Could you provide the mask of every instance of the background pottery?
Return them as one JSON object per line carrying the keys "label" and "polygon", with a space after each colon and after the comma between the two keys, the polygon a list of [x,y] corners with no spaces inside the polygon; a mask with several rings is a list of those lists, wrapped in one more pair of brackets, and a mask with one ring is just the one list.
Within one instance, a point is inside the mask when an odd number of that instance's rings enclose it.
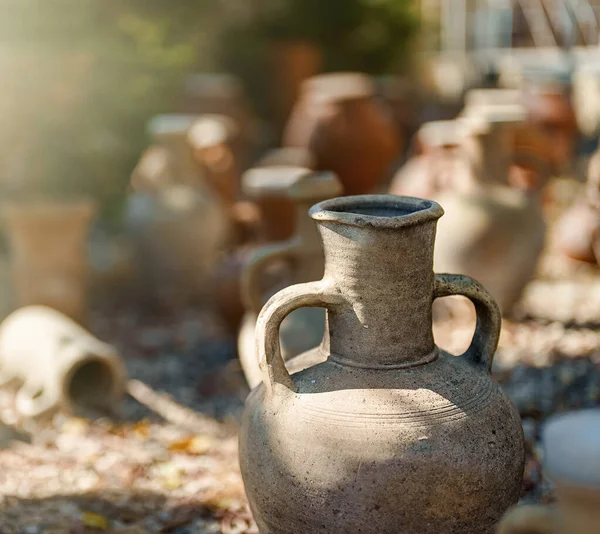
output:
{"label": "background pottery", "polygon": [[23,383],[16,397],[16,408],[24,416],[38,416],[60,407],[73,411],[84,410],[94,410],[115,411],[125,392],[126,370],[115,348],[100,341],[63,314],[44,306],[27,306],[14,312],[0,324],[0,375],[4,383],[16,379]]}
{"label": "background pottery", "polygon": [[[249,256],[241,277],[241,291],[247,309],[238,338],[238,351],[244,373],[251,388],[255,387],[261,380],[254,338],[256,318],[268,296],[290,283],[305,282],[319,279],[323,274],[324,263],[322,247],[315,224],[308,215],[308,210],[315,202],[338,195],[343,191],[341,185],[333,173],[311,171],[307,169],[288,167],[256,169],[245,174],[245,188],[258,194],[262,190],[286,195],[295,204],[296,232],[288,241],[269,244],[255,250]],[[302,309],[290,314],[281,327],[282,350],[286,360],[318,345],[322,338],[325,326],[325,312],[320,309]],[[282,263],[290,267],[282,282],[266,288],[264,281],[270,266]]]}

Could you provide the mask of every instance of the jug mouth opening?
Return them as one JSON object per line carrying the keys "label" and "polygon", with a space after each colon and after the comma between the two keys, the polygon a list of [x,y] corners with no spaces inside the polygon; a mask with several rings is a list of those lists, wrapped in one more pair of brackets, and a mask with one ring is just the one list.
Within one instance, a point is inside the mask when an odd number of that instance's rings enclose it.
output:
{"label": "jug mouth opening", "polygon": [[359,227],[366,226],[391,229],[412,226],[438,220],[444,212],[441,206],[434,201],[412,197],[392,195],[358,195],[331,199],[323,201],[315,205],[308,212],[314,221],[331,221]]}

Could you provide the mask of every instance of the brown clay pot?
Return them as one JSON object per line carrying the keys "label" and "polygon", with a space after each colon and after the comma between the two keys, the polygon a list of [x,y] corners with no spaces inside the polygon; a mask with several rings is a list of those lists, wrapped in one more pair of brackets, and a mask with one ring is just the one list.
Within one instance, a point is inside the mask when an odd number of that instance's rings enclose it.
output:
{"label": "brown clay pot", "polygon": [[[488,293],[476,282],[461,275],[434,275],[432,266],[436,221],[444,211],[432,201],[383,195],[338,198],[317,204],[309,211],[319,228],[326,258],[324,279],[285,288],[268,301],[257,320],[256,341],[263,381],[247,398],[240,431],[240,466],[250,505],[261,534],[323,533],[406,534],[462,533],[491,534],[504,511],[519,499],[524,463],[523,435],[518,412],[491,377],[490,368],[499,337],[500,312]],[[430,308],[434,299],[451,294],[465,295],[475,303],[478,315],[476,333],[470,347],[460,358],[451,356],[434,346]],[[290,375],[280,354],[279,327],[289,313],[306,306],[326,307],[328,328],[321,345],[288,363],[290,369],[304,369]]]}
{"label": "brown clay pot", "polygon": [[510,510],[499,525],[498,534],[600,534],[600,458],[600,410],[592,409],[554,416],[546,424],[543,437],[544,445],[544,467],[549,477],[556,483],[557,507],[539,506],[523,506]]}
{"label": "brown clay pot", "polygon": [[367,75],[356,73],[334,73],[314,77],[304,82],[300,98],[292,113],[284,134],[284,146],[307,148],[314,156],[316,170],[330,170],[338,175],[343,184],[345,192],[350,195],[372,192],[387,176],[401,151],[400,141],[389,109],[376,99],[374,83]]}
{"label": "brown clay pot", "polygon": [[[267,169],[255,169],[245,174],[245,189],[253,191],[256,196],[274,193],[280,196],[285,194],[293,203],[296,222],[295,236],[285,241],[271,243],[254,250],[248,258],[241,277],[241,292],[247,311],[241,327],[238,339],[238,352],[244,373],[251,388],[255,387],[261,379],[254,339],[256,318],[267,298],[279,289],[290,283],[308,282],[322,277],[324,263],[322,249],[316,227],[308,215],[308,210],[315,202],[341,194],[342,190],[339,180],[330,172],[314,172],[307,169],[288,167],[274,167]],[[293,313],[283,324],[281,330],[284,358],[287,360],[317,345],[321,340],[325,326],[323,310],[305,309]],[[271,266],[283,263],[290,265],[290,270],[282,283],[265,287],[265,276]]]}
{"label": "brown clay pot", "polygon": [[15,294],[15,303],[18,307],[34,304],[44,305],[55,309],[80,323],[85,323],[87,308],[87,285],[88,269],[87,250],[86,246],[89,226],[95,212],[95,204],[91,201],[80,200],[75,202],[45,201],[6,205],[3,212],[11,250],[13,278]]}
{"label": "brown clay pot", "polygon": [[273,41],[270,45],[270,51],[274,82],[272,86],[275,90],[274,99],[277,105],[277,114],[279,122],[284,125],[300,93],[300,87],[305,80],[318,74],[321,69],[322,55],[318,46],[308,41]]}

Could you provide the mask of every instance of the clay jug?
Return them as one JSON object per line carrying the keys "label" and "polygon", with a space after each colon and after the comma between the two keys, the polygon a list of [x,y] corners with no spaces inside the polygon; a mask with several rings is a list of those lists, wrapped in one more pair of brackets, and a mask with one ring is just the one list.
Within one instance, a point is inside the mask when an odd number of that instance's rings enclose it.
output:
{"label": "clay jug", "polygon": [[[256,318],[267,298],[285,285],[316,280],[323,276],[324,262],[322,248],[315,224],[308,215],[308,210],[315,202],[342,194],[341,185],[333,173],[315,172],[300,168],[273,168],[267,169],[255,169],[245,174],[245,188],[254,190],[258,194],[262,191],[284,194],[295,204],[296,228],[294,236],[287,241],[269,244],[255,250],[248,259],[241,276],[241,290],[247,311],[238,337],[238,351],[243,370],[251,389],[260,383],[261,377],[254,339]],[[281,335],[283,356],[287,360],[319,344],[325,328],[325,315],[322,309],[302,309],[291,314],[281,326]],[[269,267],[284,262],[292,267],[282,283],[265,288],[264,279]]]}
{"label": "clay jug", "polygon": [[67,317],[57,311],[44,306],[27,306],[12,313],[0,324],[0,376],[3,383],[16,379],[23,383],[16,397],[16,408],[23,416],[38,416],[57,408],[64,408],[71,411],[117,409],[125,393],[126,369],[115,348],[97,339]]}
{"label": "clay jug", "polygon": [[86,321],[87,307],[87,283],[89,267],[87,253],[87,241],[89,226],[96,209],[92,201],[83,200],[73,202],[45,201],[6,205],[3,213],[7,228],[11,254],[15,304],[20,307],[32,304],[48,305],[82,324]]}
{"label": "clay jug", "polygon": [[331,170],[339,177],[347,194],[351,195],[372,192],[387,177],[392,165],[401,153],[400,142],[389,109],[376,99],[374,83],[369,76],[357,73],[333,73],[314,77],[304,82],[300,98],[292,113],[284,135],[284,146],[307,148],[314,156],[317,170]]}
{"label": "clay jug", "polygon": [[439,272],[457,272],[471,276],[483,284],[499,305],[502,313],[508,313],[519,298],[525,286],[533,276],[545,242],[545,226],[539,193],[518,190],[510,186],[508,178],[512,159],[511,141],[507,134],[511,124],[520,120],[519,108],[514,109],[514,115],[507,109],[490,108],[469,125],[470,133],[461,146],[462,158],[468,162],[468,170],[461,180],[456,180],[454,190],[446,190],[432,198],[444,206],[446,214],[438,226],[438,244],[435,255],[435,270]]}
{"label": "clay jug", "polygon": [[[249,502],[261,534],[323,533],[422,534],[457,533],[490,534],[505,510],[519,499],[524,461],[523,435],[518,412],[489,374],[499,335],[500,313],[490,296],[477,282],[460,275],[434,275],[432,267],[436,222],[444,211],[435,202],[407,197],[376,195],[332,199],[313,206],[309,212],[318,225],[325,252],[325,276],[319,281],[291,286],[271,297],[257,320],[256,339],[263,384],[252,391],[246,402],[240,433],[240,465]],[[432,334],[432,300],[452,293],[470,297],[477,309],[477,327],[471,346],[461,357],[452,357],[435,346]],[[327,329],[321,345],[287,363],[296,374],[289,374],[280,353],[279,328],[286,315],[307,305],[327,308]]]}
{"label": "clay jug", "polygon": [[541,506],[522,506],[509,511],[498,528],[498,534],[600,534],[600,453],[600,409],[591,409],[554,416],[547,421],[543,434],[544,448],[544,467],[548,475],[556,484],[557,507]]}

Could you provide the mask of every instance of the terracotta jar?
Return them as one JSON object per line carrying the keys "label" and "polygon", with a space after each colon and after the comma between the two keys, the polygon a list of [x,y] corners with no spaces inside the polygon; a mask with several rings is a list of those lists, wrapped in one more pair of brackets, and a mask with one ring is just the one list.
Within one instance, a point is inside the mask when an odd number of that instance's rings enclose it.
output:
{"label": "terracotta jar", "polygon": [[572,259],[590,263],[600,263],[600,149],[593,155],[589,163],[586,191],[564,215],[557,223],[555,236],[556,244],[563,254]]}
{"label": "terracotta jar", "polygon": [[292,113],[284,135],[284,145],[290,147],[302,147],[308,149],[314,156],[317,170],[330,170],[338,175],[348,195],[372,192],[388,175],[393,164],[401,153],[400,141],[389,110],[375,98],[375,88],[372,79],[366,75],[357,73],[333,73],[314,77],[304,82],[301,96]]}
{"label": "terracotta jar", "polygon": [[508,179],[512,159],[510,140],[507,129],[519,117],[517,108],[513,117],[508,112],[489,109],[486,116],[480,113],[479,118],[486,118],[479,124],[470,124],[471,132],[465,139],[461,148],[462,156],[468,163],[468,169],[464,176],[456,179],[454,189],[444,191],[433,198],[445,207],[446,215],[438,226],[438,238],[434,263],[436,272],[457,272],[471,276],[483,284],[498,303],[503,313],[508,313],[519,298],[525,286],[533,276],[545,242],[545,226],[539,193],[534,191],[520,191],[510,186]]}
{"label": "terracotta jar", "polygon": [[115,348],[99,340],[60,312],[44,306],[27,306],[12,313],[0,324],[0,375],[3,381],[19,380],[23,384],[16,396],[16,408],[23,416],[38,416],[58,408],[63,408],[73,412],[84,410],[107,410],[114,413],[125,394],[126,369]]}
{"label": "terracotta jar", "polygon": [[[524,463],[523,435],[518,412],[489,374],[499,335],[500,317],[496,304],[478,283],[461,275],[434,275],[432,267],[436,222],[443,212],[437,203],[408,197],[377,195],[339,198],[315,204],[309,212],[318,225],[325,251],[325,274],[322,280],[288,287],[271,298],[257,318],[256,341],[263,381],[247,398],[240,431],[240,463],[247,495],[261,534],[323,533],[422,534],[456,533],[491,534],[505,510],[519,499]],[[430,310],[434,299],[451,294],[465,295],[475,303],[478,315],[476,332],[471,347],[460,357],[449,356],[434,345]],[[328,328],[321,345],[287,363],[296,373],[289,373],[280,354],[279,327],[289,313],[306,306],[326,307]]]}
{"label": "terracotta jar", "polygon": [[85,322],[87,310],[87,284],[88,272],[87,241],[89,226],[96,210],[95,205],[92,201],[82,200],[73,202],[45,201],[6,205],[3,212],[10,244],[15,303],[18,306],[37,304],[49,306],[80,322]]}
{"label": "terracotta jar", "polygon": [[522,506],[509,511],[499,526],[498,534],[600,534],[600,453],[600,410],[592,409],[553,416],[547,423],[543,433],[544,449],[544,467],[548,475],[556,484],[557,507],[535,506]]}
{"label": "terracotta jar", "polygon": [[[248,258],[241,277],[241,292],[247,311],[241,327],[238,339],[238,352],[244,373],[251,388],[260,383],[261,377],[254,339],[257,316],[269,296],[290,283],[308,282],[322,278],[324,265],[323,252],[315,224],[308,215],[309,208],[318,201],[342,194],[341,184],[334,174],[329,172],[314,172],[307,169],[286,167],[268,169],[255,169],[245,174],[245,189],[254,191],[256,195],[273,192],[287,196],[295,205],[296,230],[294,236],[287,241],[271,243],[253,251]],[[325,326],[324,309],[301,309],[291,314],[281,325],[282,352],[286,360],[318,345],[322,338]],[[265,277],[270,267],[283,263],[290,265],[290,272],[283,275],[283,281],[265,287]]]}

